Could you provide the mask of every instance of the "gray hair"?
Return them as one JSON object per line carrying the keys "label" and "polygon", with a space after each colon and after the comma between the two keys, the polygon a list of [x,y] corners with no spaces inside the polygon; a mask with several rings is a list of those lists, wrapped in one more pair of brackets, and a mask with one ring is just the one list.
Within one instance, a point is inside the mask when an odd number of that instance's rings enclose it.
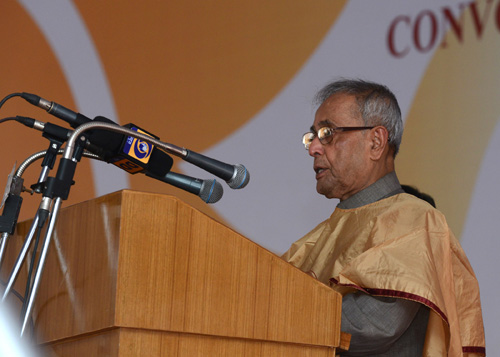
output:
{"label": "gray hair", "polygon": [[355,96],[359,111],[366,126],[384,126],[388,131],[389,146],[394,149],[394,157],[398,153],[402,138],[403,130],[403,125],[401,117],[401,112],[395,95],[384,85],[357,79],[352,80],[348,79],[342,79],[328,84],[319,91],[315,96],[314,103],[319,106],[330,97],[335,94],[341,93]]}

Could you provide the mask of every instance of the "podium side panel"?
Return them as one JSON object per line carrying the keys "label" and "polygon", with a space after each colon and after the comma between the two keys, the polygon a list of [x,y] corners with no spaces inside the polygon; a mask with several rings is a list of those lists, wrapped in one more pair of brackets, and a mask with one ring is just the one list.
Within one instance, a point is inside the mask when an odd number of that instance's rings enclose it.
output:
{"label": "podium side panel", "polygon": [[196,334],[329,346],[339,346],[341,298],[337,293],[285,262],[275,255],[212,219],[174,198],[167,196],[126,192],[122,202],[122,212],[117,299],[117,326],[131,327]]}

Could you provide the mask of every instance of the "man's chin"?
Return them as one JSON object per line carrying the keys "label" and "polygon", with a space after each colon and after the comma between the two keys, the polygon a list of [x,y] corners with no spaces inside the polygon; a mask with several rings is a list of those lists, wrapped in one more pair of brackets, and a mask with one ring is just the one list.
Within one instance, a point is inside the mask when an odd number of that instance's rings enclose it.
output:
{"label": "man's chin", "polygon": [[338,198],[336,194],[333,192],[329,190],[327,190],[319,186],[317,186],[316,189],[318,193],[319,194],[324,196],[329,199],[331,199]]}

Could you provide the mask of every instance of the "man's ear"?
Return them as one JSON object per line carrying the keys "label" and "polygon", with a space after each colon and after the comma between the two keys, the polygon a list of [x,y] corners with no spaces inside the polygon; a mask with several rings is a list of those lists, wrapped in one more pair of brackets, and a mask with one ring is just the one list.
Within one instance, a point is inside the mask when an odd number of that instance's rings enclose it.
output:
{"label": "man's ear", "polygon": [[383,126],[377,126],[371,130],[370,134],[371,144],[371,148],[370,152],[372,160],[379,160],[382,156],[388,149],[388,133],[387,129]]}

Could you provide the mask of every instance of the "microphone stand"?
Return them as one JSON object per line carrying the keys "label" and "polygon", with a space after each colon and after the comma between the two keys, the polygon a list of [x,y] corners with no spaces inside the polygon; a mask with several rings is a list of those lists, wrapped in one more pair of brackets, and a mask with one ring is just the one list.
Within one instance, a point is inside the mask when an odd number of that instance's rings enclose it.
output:
{"label": "microphone stand", "polygon": [[[14,233],[15,228],[22,203],[22,198],[20,195],[23,190],[23,186],[24,180],[21,176],[24,171],[31,163],[40,158],[44,157],[42,164],[42,170],[38,179],[38,183],[32,186],[34,192],[40,193],[42,189],[41,185],[45,182],[49,172],[54,166],[57,153],[63,153],[59,151],[61,146],[68,138],[70,130],[48,123],[42,123],[30,118],[18,117],[24,119],[18,121],[30,127],[43,131],[43,137],[47,138],[50,142],[49,149],[33,155],[23,162],[13,178],[8,184],[9,188],[9,193],[5,203],[3,214],[0,218],[0,231],[2,234],[0,252],[0,268],[2,262],[8,237]],[[35,227],[39,219],[38,211],[33,223]],[[31,242],[32,234],[28,238],[28,247]],[[7,294],[10,290],[10,285],[7,289]]]}
{"label": "microphone stand", "polygon": [[[41,151],[30,156],[21,164],[12,180],[11,189],[11,193],[5,204],[4,213],[0,218],[0,222],[2,229],[2,242],[0,250],[0,267],[3,257],[8,236],[13,234],[19,213],[18,209],[14,218],[11,210],[8,209],[9,199],[16,197],[22,204],[22,198],[19,196],[22,190],[22,184],[24,180],[22,176],[27,168],[36,161],[49,155],[63,154],[65,150],[59,149],[55,154],[53,150]],[[37,228],[43,228],[44,223],[39,223],[40,217],[40,210],[45,211],[44,207],[47,203],[42,203],[38,209],[20,252],[13,269],[10,275],[8,283],[1,302],[3,302],[11,290],[13,284],[16,280],[22,264],[25,259]],[[42,173],[36,186],[45,181],[49,171],[45,169],[46,165],[43,165]],[[98,155],[87,152],[83,152],[85,157],[102,160]],[[9,226],[9,231],[4,231],[4,226]],[[8,219],[8,223],[3,223],[5,219],[6,216]],[[47,220],[44,217],[42,221]]]}
{"label": "microphone stand", "polygon": [[[47,237],[50,237],[53,227],[51,215],[51,208],[57,212],[59,203],[52,205],[50,199],[44,196],[35,215],[31,226],[9,278],[7,285],[2,298],[3,303],[10,292],[24,261],[35,234],[38,230],[42,230],[48,218],[50,218],[48,229],[46,233],[44,246],[40,255],[34,282],[31,291],[38,286],[41,273],[40,266],[44,261],[47,253],[49,240]],[[40,193],[45,187],[49,172],[53,167],[55,163],[57,154],[60,153],[60,148],[64,140],[44,134],[50,141],[49,149],[33,155],[23,162],[17,171],[14,180],[22,180],[21,177],[24,171],[31,163],[43,156],[42,170],[37,183],[32,186],[35,192]],[[32,295],[30,292],[30,281],[28,281],[26,294],[23,309],[27,306],[26,312],[23,323],[21,334],[23,336],[32,306]],[[2,249],[4,249],[8,235],[3,234],[4,238],[2,242]],[[29,302],[26,306],[26,301],[29,297]],[[37,255],[35,250],[32,255]],[[80,153],[84,150],[77,151]],[[15,219],[17,222],[17,215]]]}
{"label": "microphone stand", "polygon": [[[31,227],[26,237],[20,253],[16,261],[13,269],[10,275],[4,294],[2,298],[3,303],[10,292],[22,265],[37,229],[42,229],[50,213],[48,204],[50,203],[43,199],[42,202],[34,217]],[[56,158],[57,152],[62,144],[62,142],[54,138],[50,140],[49,148],[46,153],[42,166],[42,170],[37,183],[35,186],[35,192],[39,189],[40,185],[46,181],[51,168],[53,168]],[[25,166],[21,165],[17,172],[15,177],[20,178]],[[25,325],[23,325],[23,333],[24,331]],[[28,287],[30,282],[27,282]],[[6,242],[6,236],[5,238],[5,244]],[[25,299],[23,306],[26,301]]]}
{"label": "microphone stand", "polygon": [[[70,137],[64,150],[63,157],[60,161],[56,177],[47,177],[49,169],[43,168],[38,183],[34,185],[36,190],[43,190],[43,196],[40,205],[15,266],[10,276],[8,284],[3,296],[2,303],[6,298],[19,272],[21,266],[33,237],[37,229],[42,229],[47,219],[49,220],[33,283],[26,307],[21,332],[22,337],[33,308],[53,233],[62,201],[67,199],[69,194],[77,164],[83,155],[83,148],[87,138],[81,135],[84,131],[96,128],[100,128],[132,136],[157,146],[174,152],[178,155],[186,155],[185,150],[169,144],[164,143],[151,137],[117,125],[98,122],[93,122],[84,124],[77,128]],[[52,145],[46,153],[55,154],[52,149]],[[52,158],[43,161],[51,162]]]}
{"label": "microphone stand", "polygon": [[[43,271],[51,240],[62,201],[67,199],[69,194],[70,188],[73,184],[73,179],[77,164],[83,155],[83,147],[86,139],[80,136],[81,140],[77,143],[76,148],[72,153],[71,159],[61,159],[56,176],[57,177],[48,177],[43,186],[43,196],[38,213],[40,218],[49,219],[42,250],[41,250],[31,291],[27,296],[28,300],[21,329],[21,336],[23,336],[27,323],[31,314]],[[39,224],[40,229],[43,227]]]}
{"label": "microphone stand", "polygon": [[[2,299],[3,302],[10,291],[16,278],[25,256],[31,243],[32,239],[37,227],[40,216],[40,207],[35,216],[30,230],[27,236],[18,258],[11,273],[9,280]],[[50,140],[49,149],[44,154],[45,158],[42,164],[42,170],[36,185],[43,184],[47,178],[50,171],[53,167],[56,159],[57,152],[62,144],[62,142],[54,138]],[[25,169],[34,161],[42,156],[35,154],[23,162],[17,171],[13,179],[13,183],[19,181],[21,187],[16,190],[17,195],[21,193],[23,180],[21,176]],[[2,255],[3,253],[4,245],[9,234],[13,234],[14,230],[13,229],[9,232],[4,232],[2,244]],[[14,223],[14,227],[17,220],[18,212],[17,212]],[[39,185],[35,187],[38,189]]]}

